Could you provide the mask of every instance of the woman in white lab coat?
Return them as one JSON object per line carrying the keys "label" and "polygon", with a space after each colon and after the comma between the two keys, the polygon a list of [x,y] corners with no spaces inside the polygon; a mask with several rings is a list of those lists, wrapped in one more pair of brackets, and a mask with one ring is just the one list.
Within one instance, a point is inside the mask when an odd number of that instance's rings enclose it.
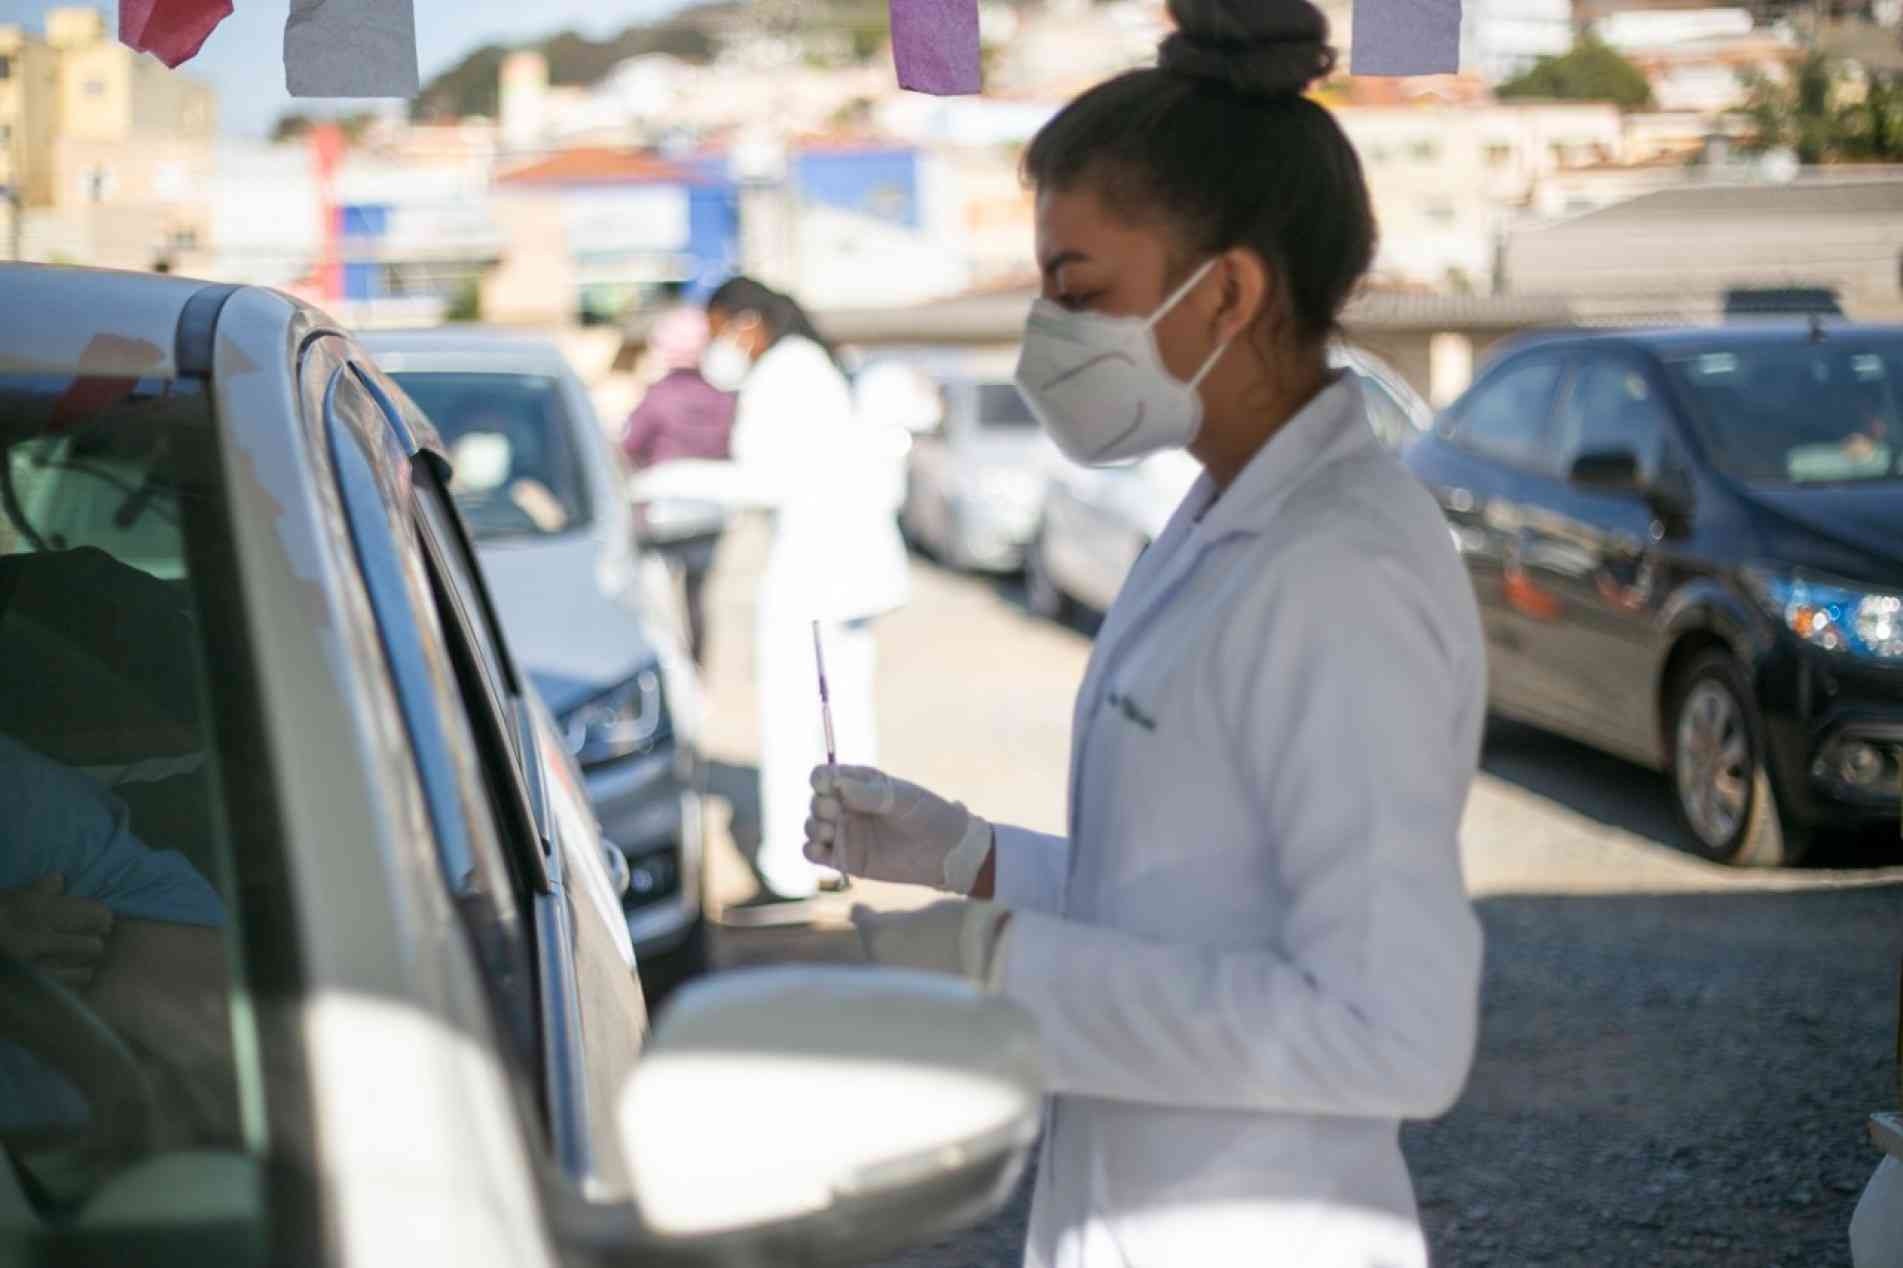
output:
{"label": "woman in white lab coat", "polygon": [[1462,883],[1456,832],[1476,764],[1484,711],[1482,638],[1470,586],[1431,498],[1375,440],[1355,378],[1326,368],[1325,344],[1374,251],[1375,226],[1357,156],[1329,112],[1300,95],[1334,63],[1324,18],[1301,0],[1171,0],[1179,30],[1162,45],[1160,64],[1101,84],[1054,117],[1027,151],[1044,291],[1028,321],[1017,381],[1050,434],[1073,459],[1101,463],[1186,446],[1206,472],[1132,574],[1102,628],[1076,704],[1066,837],[992,825],[937,795],[869,769],[815,770],[809,855],[871,877],[925,883],[966,896],[899,915],[854,914],[873,961],[962,973],[1024,1004],[1040,1022],[1052,1095],[1025,1258],[1038,1268],[1266,1264],[1327,1268],[1419,1268],[1427,1255],[1398,1135],[1402,1120],[1440,1115],[1459,1095],[1475,1044],[1481,936]]}
{"label": "woman in white lab coat", "polygon": [[707,302],[711,338],[702,372],[715,386],[739,391],[730,449],[743,499],[773,515],[773,537],[757,593],[756,654],[761,742],[761,845],[754,861],[764,887],[755,901],[729,913],[732,918],[770,920],[788,914],[786,903],[810,897],[826,876],[802,852],[810,770],[824,755],[811,623],[821,622],[839,752],[876,761],[873,619],[904,604],[908,593],[908,562],[894,516],[902,497],[902,447],[855,413],[848,382],[798,303],[749,278],[734,278],[717,289]]}

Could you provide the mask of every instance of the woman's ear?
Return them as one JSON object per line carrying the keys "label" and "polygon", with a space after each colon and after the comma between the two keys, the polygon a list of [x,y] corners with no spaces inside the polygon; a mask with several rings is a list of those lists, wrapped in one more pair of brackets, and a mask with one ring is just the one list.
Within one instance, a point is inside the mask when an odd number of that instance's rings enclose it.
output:
{"label": "woman's ear", "polygon": [[756,362],[766,349],[765,325],[759,313],[748,311],[735,317],[729,324],[728,329],[733,337],[748,353]]}
{"label": "woman's ear", "polygon": [[1217,316],[1218,336],[1225,342],[1238,339],[1261,320],[1275,299],[1275,275],[1260,254],[1247,247],[1234,247],[1219,257],[1218,272],[1221,279],[1221,293]]}

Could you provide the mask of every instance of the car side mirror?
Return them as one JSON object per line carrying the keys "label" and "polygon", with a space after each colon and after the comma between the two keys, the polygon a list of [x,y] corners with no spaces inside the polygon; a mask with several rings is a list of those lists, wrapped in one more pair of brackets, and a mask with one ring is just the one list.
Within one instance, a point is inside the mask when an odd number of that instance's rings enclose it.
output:
{"label": "car side mirror", "polygon": [[1693,500],[1692,487],[1682,471],[1668,463],[1656,480],[1644,479],[1637,453],[1627,449],[1584,452],[1575,460],[1569,473],[1570,482],[1577,487],[1603,493],[1642,498],[1657,516],[1671,524],[1679,524],[1690,516]]}
{"label": "car side mirror", "polygon": [[1643,491],[1639,459],[1634,451],[1621,449],[1582,453],[1575,459],[1569,474],[1570,483],[1595,492],[1637,494]]}
{"label": "car side mirror", "polygon": [[644,1244],[627,1248],[643,1262],[804,1263],[871,1260],[938,1237],[996,1211],[1016,1187],[1041,1121],[1042,1079],[1036,1026],[1019,1006],[947,975],[839,966],[807,966],[734,971],[684,989],[668,1007],[620,1097],[618,1112]]}

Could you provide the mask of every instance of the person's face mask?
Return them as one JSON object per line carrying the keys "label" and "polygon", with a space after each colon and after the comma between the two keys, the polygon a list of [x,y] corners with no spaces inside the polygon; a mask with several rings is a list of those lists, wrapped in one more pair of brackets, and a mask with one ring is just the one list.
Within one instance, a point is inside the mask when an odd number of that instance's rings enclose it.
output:
{"label": "person's face mask", "polygon": [[711,386],[723,391],[737,391],[748,375],[753,363],[746,350],[727,333],[710,340],[701,360],[701,375]]}
{"label": "person's face mask", "polygon": [[1027,322],[1015,381],[1031,409],[1063,453],[1084,465],[1108,465],[1166,449],[1188,447],[1200,430],[1204,409],[1197,389],[1230,343],[1221,343],[1187,384],[1170,374],[1155,343],[1154,328],[1208,273],[1216,261],[1212,257],[1146,318],[1070,311],[1047,299],[1036,300]]}

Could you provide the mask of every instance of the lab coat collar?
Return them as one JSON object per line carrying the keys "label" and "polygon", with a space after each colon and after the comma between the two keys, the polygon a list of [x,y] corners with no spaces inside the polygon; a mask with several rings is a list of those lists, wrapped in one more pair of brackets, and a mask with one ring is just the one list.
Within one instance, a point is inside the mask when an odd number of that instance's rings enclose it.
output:
{"label": "lab coat collar", "polygon": [[1205,544],[1236,535],[1260,534],[1275,517],[1287,495],[1317,469],[1343,457],[1379,445],[1373,431],[1365,422],[1365,405],[1359,381],[1352,373],[1336,370],[1334,380],[1283,425],[1256,454],[1219,499],[1207,473],[1198,480],[1178,514],[1200,519],[1195,533]]}

